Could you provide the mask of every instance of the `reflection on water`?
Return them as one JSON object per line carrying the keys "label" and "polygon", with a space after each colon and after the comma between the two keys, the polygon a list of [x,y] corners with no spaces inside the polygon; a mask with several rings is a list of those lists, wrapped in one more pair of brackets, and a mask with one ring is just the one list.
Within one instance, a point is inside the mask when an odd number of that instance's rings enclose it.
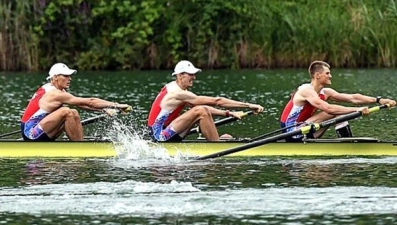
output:
{"label": "reflection on water", "polygon": [[167,216],[140,217],[139,215],[124,215],[111,217],[99,215],[81,216],[65,215],[59,216],[51,214],[47,216],[43,217],[40,215],[13,214],[8,217],[7,222],[11,223],[32,224],[80,224],[84,225],[93,224],[140,224],[144,225],[149,224],[201,224],[205,225],[210,224],[396,224],[396,219],[394,214],[370,215],[364,215],[360,216],[354,215],[348,217],[335,215],[331,216],[325,215],[291,215],[287,217],[284,215],[273,215],[247,216],[243,219],[231,216],[232,217],[200,216],[177,216],[173,215]]}
{"label": "reflection on water", "polygon": [[[32,160],[25,162],[15,159],[1,159],[0,172],[5,175],[1,180],[2,187],[10,187],[52,184],[94,182],[119,182],[129,180],[152,182],[169,183],[173,181],[179,181],[190,182],[204,190],[222,190],[226,188],[298,187],[362,186],[371,187],[381,186],[397,187],[397,183],[392,179],[397,173],[397,157],[388,157],[375,159],[361,158],[329,159],[268,159],[264,160],[259,158],[247,159],[243,158],[225,159],[212,162],[208,161],[180,161],[176,162],[152,159],[134,161],[122,159],[84,160],[80,159],[72,160]],[[13,168],[12,172],[7,168]]]}

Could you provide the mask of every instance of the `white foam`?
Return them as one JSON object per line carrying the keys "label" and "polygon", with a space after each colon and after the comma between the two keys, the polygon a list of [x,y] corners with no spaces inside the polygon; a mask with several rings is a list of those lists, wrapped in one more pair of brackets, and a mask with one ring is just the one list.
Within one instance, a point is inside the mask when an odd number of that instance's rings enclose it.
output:
{"label": "white foam", "polygon": [[182,215],[186,216],[209,215],[241,217],[251,215],[296,215],[302,216],[319,215],[333,215],[346,216],[355,215],[394,214],[397,209],[397,189],[385,187],[340,187],[318,188],[296,187],[287,188],[281,187],[275,187],[256,189],[246,188],[238,190],[229,189],[223,190],[211,190],[201,191],[187,182],[173,182],[164,184],[156,183],[144,183],[133,181],[126,181],[117,183],[107,182],[102,182],[86,184],[56,184],[19,188],[5,188],[0,190],[0,212],[36,214],[50,213],[85,215],[123,215],[130,214],[166,216],[173,215]]}
{"label": "white foam", "polygon": [[117,159],[134,160],[141,160],[154,159],[171,162],[177,162],[184,158],[183,154],[178,153],[175,157],[171,157],[167,149],[164,148],[149,140],[145,140],[146,133],[146,129],[137,127],[132,124],[128,125],[117,119],[111,120],[111,125],[107,130],[106,137],[110,139],[114,143],[117,154]]}

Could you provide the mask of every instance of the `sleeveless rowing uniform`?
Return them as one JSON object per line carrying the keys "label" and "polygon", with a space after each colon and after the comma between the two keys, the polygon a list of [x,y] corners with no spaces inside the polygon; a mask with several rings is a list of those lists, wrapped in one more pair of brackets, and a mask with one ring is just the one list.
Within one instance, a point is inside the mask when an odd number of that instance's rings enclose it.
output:
{"label": "sleeveless rowing uniform", "polygon": [[176,91],[180,91],[181,89],[174,80],[173,81],[165,85],[161,90],[152,104],[151,110],[150,110],[148,118],[148,122],[147,124],[149,129],[149,133],[152,138],[156,141],[181,141],[183,138],[178,135],[172,127],[170,123],[178,117],[183,109],[186,103],[183,103],[175,108],[175,109],[171,111],[167,110],[161,108],[161,103],[166,94]]}
{"label": "sleeveless rowing uniform", "polygon": [[55,139],[50,139],[39,124],[40,121],[50,113],[44,110],[39,107],[39,101],[43,96],[46,93],[57,88],[52,85],[53,84],[47,83],[39,88],[35,93],[31,99],[21,119],[21,130],[22,136],[24,140],[37,141],[51,141]]}
{"label": "sleeveless rowing uniform", "polygon": [[[280,121],[281,128],[290,127],[282,131],[287,132],[293,131],[300,128],[306,124],[302,124],[301,126],[293,126],[299,123],[303,122],[310,118],[316,112],[317,108],[313,106],[308,102],[306,101],[304,105],[298,106],[293,103],[293,98],[296,92],[291,96],[291,98],[285,107],[281,116]],[[296,135],[289,139],[285,139],[288,141],[301,141],[304,135]],[[313,88],[311,84],[307,83],[308,84],[303,84],[299,86],[297,90],[304,88]],[[322,88],[319,93],[320,99],[325,100],[325,94]],[[312,134],[307,135],[311,138],[313,138]]]}

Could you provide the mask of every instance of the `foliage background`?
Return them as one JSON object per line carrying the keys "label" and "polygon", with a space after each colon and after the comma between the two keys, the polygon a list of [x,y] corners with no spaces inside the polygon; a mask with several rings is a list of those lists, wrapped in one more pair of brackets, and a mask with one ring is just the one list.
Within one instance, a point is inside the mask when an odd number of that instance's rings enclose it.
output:
{"label": "foliage background", "polygon": [[313,60],[325,60],[335,67],[397,67],[397,11],[396,0],[329,0],[325,1],[311,0],[121,0],[29,0],[23,1],[1,0],[0,9],[0,71],[31,71],[46,70],[54,63],[60,61],[83,70],[169,69],[179,60],[187,58],[202,68],[259,68],[306,67]]}

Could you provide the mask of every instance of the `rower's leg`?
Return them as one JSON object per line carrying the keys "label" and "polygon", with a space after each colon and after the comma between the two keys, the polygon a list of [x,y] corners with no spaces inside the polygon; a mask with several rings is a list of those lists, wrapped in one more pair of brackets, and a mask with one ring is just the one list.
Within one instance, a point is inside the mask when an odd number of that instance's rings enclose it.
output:
{"label": "rower's leg", "polygon": [[349,137],[353,137],[351,129],[348,121],[347,121],[340,123],[335,126],[335,131],[338,137],[338,138]]}
{"label": "rower's leg", "polygon": [[61,136],[65,129],[64,127],[64,123],[62,124],[61,125],[58,130],[59,132],[55,134],[55,136],[53,137],[58,138],[60,136]]}
{"label": "rower's leg", "polygon": [[71,109],[67,107],[62,107],[57,110],[51,113],[41,120],[39,124],[48,137],[53,138],[57,138],[64,130],[71,141],[79,141],[83,140],[83,131],[81,123],[79,114],[78,114],[77,110]]}
{"label": "rower's leg", "polygon": [[[352,137],[352,132],[349,123],[346,121],[338,124],[336,124],[335,129],[336,133],[339,138],[344,137]],[[328,114],[324,112],[320,112],[307,120],[306,122],[309,123],[321,123],[321,122],[340,116],[336,116]],[[317,138],[321,138],[325,132],[328,128],[328,127],[324,128],[323,128],[318,131],[314,133],[314,137]]]}
{"label": "rower's leg", "polygon": [[[309,123],[320,123],[327,120],[331,119],[335,117],[335,115],[328,114],[324,112],[321,112],[313,116],[304,122]],[[326,128],[321,128],[321,129],[317,131],[313,134],[314,138],[321,138],[329,127],[324,127]]]}
{"label": "rower's leg", "polygon": [[66,118],[65,123],[65,130],[66,134],[70,140],[75,141],[82,141],[84,137],[83,133],[83,129],[78,111],[74,109],[71,109]]}
{"label": "rower's leg", "polygon": [[180,116],[171,123],[172,128],[183,138],[198,121],[200,129],[205,138],[210,141],[215,141],[219,140],[219,135],[217,130],[211,113],[209,107],[211,106],[196,106],[191,109]]}

